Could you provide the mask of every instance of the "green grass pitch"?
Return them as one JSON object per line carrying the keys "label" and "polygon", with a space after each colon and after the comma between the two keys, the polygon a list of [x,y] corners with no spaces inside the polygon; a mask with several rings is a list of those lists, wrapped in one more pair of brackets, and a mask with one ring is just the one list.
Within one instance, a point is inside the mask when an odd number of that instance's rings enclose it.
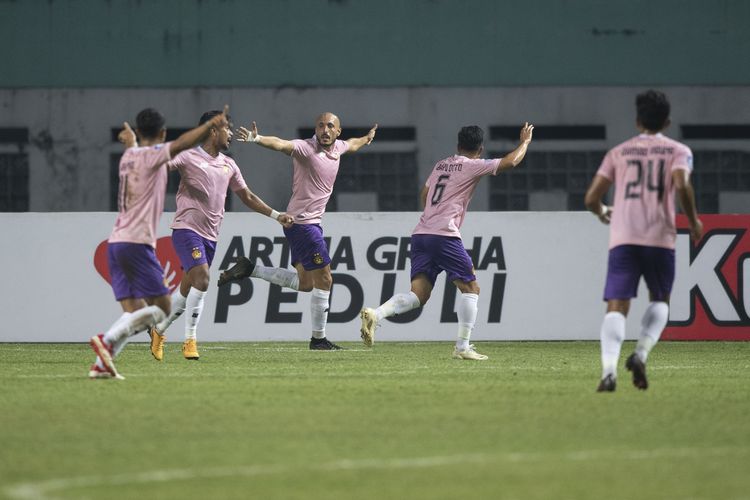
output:
{"label": "green grass pitch", "polygon": [[[93,356],[86,344],[0,344],[0,495],[14,499],[116,498],[381,499],[749,499],[750,491],[750,343],[659,343],[649,359],[650,390],[640,392],[631,385],[629,374],[621,365],[616,393],[595,394],[599,373],[599,348],[596,342],[482,342],[476,348],[491,357],[486,363],[450,360],[451,343],[377,343],[372,350],[345,343],[346,352],[310,352],[303,343],[202,343],[200,362],[182,360],[178,344],[168,344],[163,363],[152,360],[145,343],[129,344],[117,362],[125,381],[86,379]],[[626,342],[621,363],[634,346]]]}

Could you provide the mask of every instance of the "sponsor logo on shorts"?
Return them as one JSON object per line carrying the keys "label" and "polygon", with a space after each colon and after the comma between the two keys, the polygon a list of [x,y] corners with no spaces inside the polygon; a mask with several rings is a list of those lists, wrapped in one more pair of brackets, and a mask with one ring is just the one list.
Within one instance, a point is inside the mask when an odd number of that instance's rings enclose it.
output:
{"label": "sponsor logo on shorts", "polygon": [[320,253],[314,253],[312,259],[314,264],[319,265],[323,263],[323,259]]}
{"label": "sponsor logo on shorts", "polygon": [[202,253],[200,249],[198,247],[194,247],[192,250],[192,257],[194,260],[198,260],[202,257]]}

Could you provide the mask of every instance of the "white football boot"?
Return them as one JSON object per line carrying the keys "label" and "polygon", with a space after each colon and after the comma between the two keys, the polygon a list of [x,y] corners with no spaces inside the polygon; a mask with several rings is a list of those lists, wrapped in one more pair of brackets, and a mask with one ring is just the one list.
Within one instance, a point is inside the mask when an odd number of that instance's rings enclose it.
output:
{"label": "white football boot", "polygon": [[470,344],[467,349],[460,351],[454,347],[452,358],[456,359],[471,360],[480,361],[488,359],[488,356],[481,354],[476,352],[473,344]]}
{"label": "white football boot", "polygon": [[378,325],[376,314],[374,309],[369,308],[365,308],[360,311],[361,322],[361,326],[360,330],[361,334],[361,339],[366,346],[371,347],[374,343],[374,339],[375,331]]}

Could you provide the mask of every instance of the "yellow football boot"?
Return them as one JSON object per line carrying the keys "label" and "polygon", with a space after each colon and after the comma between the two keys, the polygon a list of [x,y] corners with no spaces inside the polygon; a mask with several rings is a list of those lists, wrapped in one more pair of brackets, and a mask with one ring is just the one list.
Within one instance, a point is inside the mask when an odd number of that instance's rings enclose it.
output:
{"label": "yellow football boot", "polygon": [[199,354],[197,348],[197,343],[196,339],[188,339],[184,341],[182,348],[182,352],[185,359],[192,360],[199,360]]}
{"label": "yellow football boot", "polygon": [[166,336],[159,333],[155,326],[152,326],[149,330],[149,334],[151,339],[150,348],[151,353],[157,361],[162,361],[163,357],[164,344],[166,340]]}

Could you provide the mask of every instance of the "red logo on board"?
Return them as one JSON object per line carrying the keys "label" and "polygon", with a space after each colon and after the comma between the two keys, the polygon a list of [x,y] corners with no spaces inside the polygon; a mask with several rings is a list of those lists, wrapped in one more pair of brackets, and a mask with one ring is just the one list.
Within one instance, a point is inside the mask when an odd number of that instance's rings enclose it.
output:
{"label": "red logo on board", "polygon": [[[171,294],[178,287],[182,279],[183,273],[178,256],[172,244],[171,237],[162,237],[157,240],[156,245],[156,256],[161,265],[164,270],[164,281]],[[110,273],[109,273],[107,253],[108,244],[107,240],[103,240],[96,248],[94,258],[94,264],[95,268],[100,275],[107,283],[111,283]]]}
{"label": "red logo on board", "polygon": [[704,225],[704,236],[697,244],[689,241],[687,218],[679,215],[677,221],[678,229],[676,278],[670,301],[670,321],[662,336],[666,340],[750,340],[750,230],[750,215],[702,215],[701,219]]}

